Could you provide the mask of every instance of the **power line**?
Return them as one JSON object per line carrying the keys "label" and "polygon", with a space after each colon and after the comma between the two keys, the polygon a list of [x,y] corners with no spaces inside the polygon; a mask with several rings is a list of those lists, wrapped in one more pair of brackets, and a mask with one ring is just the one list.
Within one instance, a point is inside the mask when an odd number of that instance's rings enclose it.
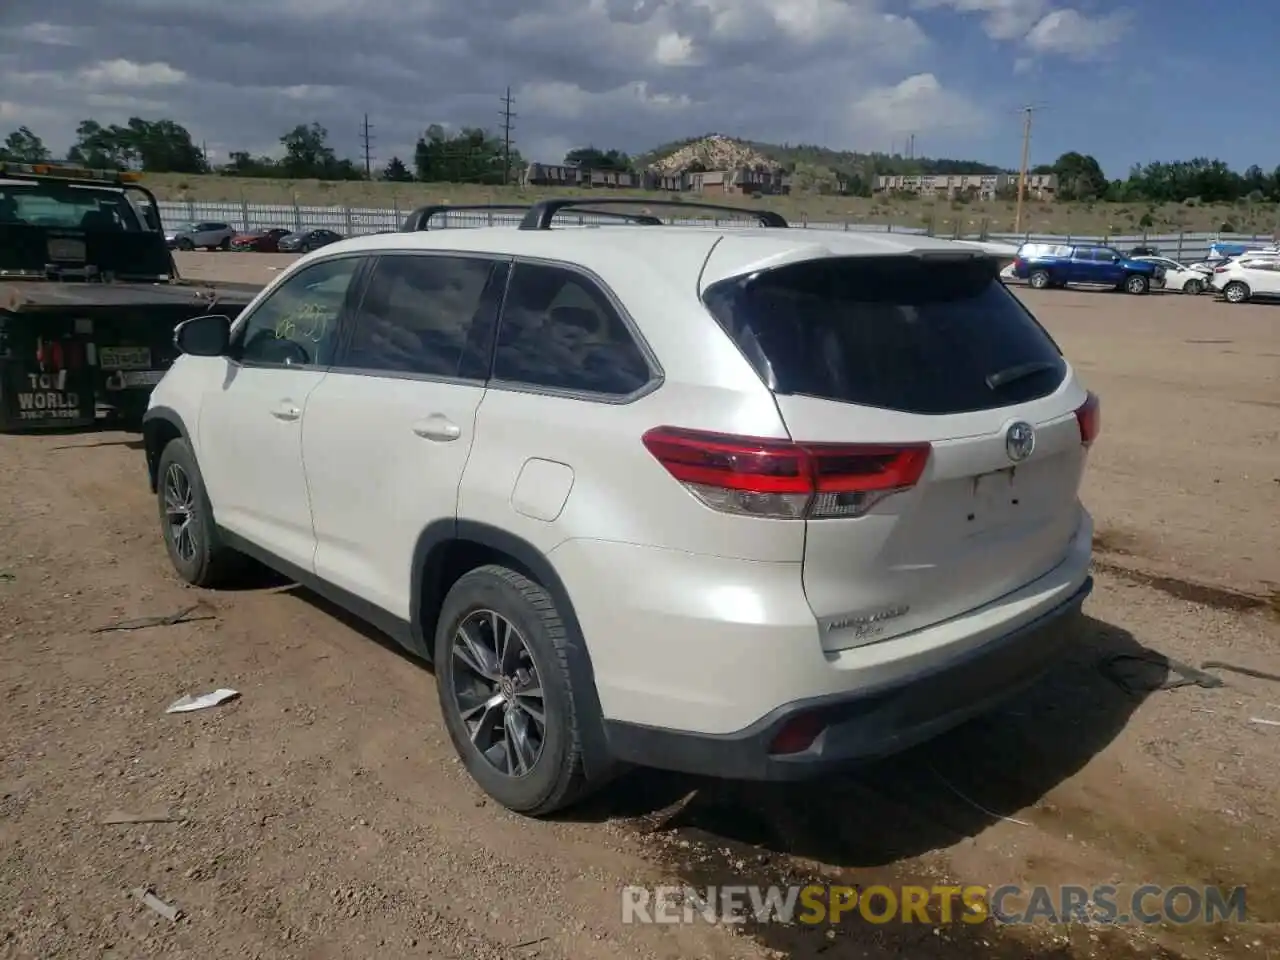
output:
{"label": "power line", "polygon": [[508,185],[510,181],[511,163],[511,148],[513,121],[518,115],[513,112],[514,101],[509,85],[504,95],[500,100],[503,106],[502,114],[503,128],[503,186]]}
{"label": "power line", "polygon": [[367,113],[364,116],[361,138],[363,146],[363,152],[367,177],[372,180],[372,154],[371,149],[374,138],[372,132],[373,128],[369,121],[369,117]]}

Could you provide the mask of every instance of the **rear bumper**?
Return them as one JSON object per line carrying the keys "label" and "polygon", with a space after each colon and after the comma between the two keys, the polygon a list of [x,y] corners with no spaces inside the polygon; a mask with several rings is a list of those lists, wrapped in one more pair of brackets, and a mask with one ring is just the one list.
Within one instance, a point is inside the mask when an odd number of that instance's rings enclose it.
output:
{"label": "rear bumper", "polygon": [[[1038,679],[1057,659],[1076,634],[1082,604],[1093,588],[1091,576],[1071,596],[1033,620],[920,672],[881,685],[790,702],[779,707],[741,731],[728,734],[692,733],[615,720],[604,721],[611,752],[620,760],[641,765],[720,777],[750,780],[798,780],[888,755],[914,746],[983,713]],[[823,730],[807,749],[797,753],[771,754],[770,749],[781,732],[799,717],[816,717]]]}

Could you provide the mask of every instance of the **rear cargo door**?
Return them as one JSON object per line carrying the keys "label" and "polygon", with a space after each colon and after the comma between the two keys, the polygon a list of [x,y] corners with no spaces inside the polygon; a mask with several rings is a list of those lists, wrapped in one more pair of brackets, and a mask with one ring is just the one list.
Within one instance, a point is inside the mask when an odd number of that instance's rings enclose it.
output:
{"label": "rear cargo door", "polygon": [[[897,480],[838,503],[814,503],[807,524],[803,580],[808,600],[823,624],[824,645],[835,650],[882,640],[959,615],[1008,594],[1060,564],[1079,526],[1078,489],[1086,457],[1078,411],[1087,398],[1051,338],[997,279],[995,263],[975,257],[843,257],[808,261],[717,284],[705,299],[770,385],[790,434],[798,443],[881,447],[885,476],[897,472]],[[911,449],[929,445],[923,471],[909,469]]]}

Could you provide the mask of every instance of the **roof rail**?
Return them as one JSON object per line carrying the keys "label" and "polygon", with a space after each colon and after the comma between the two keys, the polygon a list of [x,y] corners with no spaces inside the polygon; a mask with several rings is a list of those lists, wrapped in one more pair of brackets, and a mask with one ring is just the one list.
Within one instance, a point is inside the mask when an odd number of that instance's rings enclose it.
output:
{"label": "roof rail", "polygon": [[[514,213],[525,214],[533,208],[528,204],[485,204],[463,205],[438,204],[423,206],[413,211],[406,219],[401,227],[401,232],[416,232],[430,229],[430,220],[439,215],[451,213],[466,212]],[[661,225],[662,221],[658,218],[646,214],[585,209],[578,212],[583,214],[647,225]]]}
{"label": "roof rail", "polygon": [[[757,220],[761,226],[773,228],[785,228],[790,225],[781,215],[769,210],[756,210],[733,206],[671,199],[623,198],[558,198],[539,201],[530,207],[520,225],[521,230],[549,230],[556,215],[565,209],[597,205],[636,204],[652,207],[664,207],[722,212]],[[583,210],[598,215],[608,215],[601,212]]]}

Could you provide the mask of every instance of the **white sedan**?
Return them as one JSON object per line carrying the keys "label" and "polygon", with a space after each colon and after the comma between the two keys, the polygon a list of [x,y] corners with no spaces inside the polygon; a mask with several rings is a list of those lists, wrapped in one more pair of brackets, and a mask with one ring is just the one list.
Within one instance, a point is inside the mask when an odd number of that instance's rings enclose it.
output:
{"label": "white sedan", "polygon": [[1153,263],[1165,270],[1162,288],[1172,291],[1178,291],[1193,295],[1201,293],[1209,287],[1208,278],[1205,273],[1166,257],[1158,256],[1140,256],[1132,259]]}

